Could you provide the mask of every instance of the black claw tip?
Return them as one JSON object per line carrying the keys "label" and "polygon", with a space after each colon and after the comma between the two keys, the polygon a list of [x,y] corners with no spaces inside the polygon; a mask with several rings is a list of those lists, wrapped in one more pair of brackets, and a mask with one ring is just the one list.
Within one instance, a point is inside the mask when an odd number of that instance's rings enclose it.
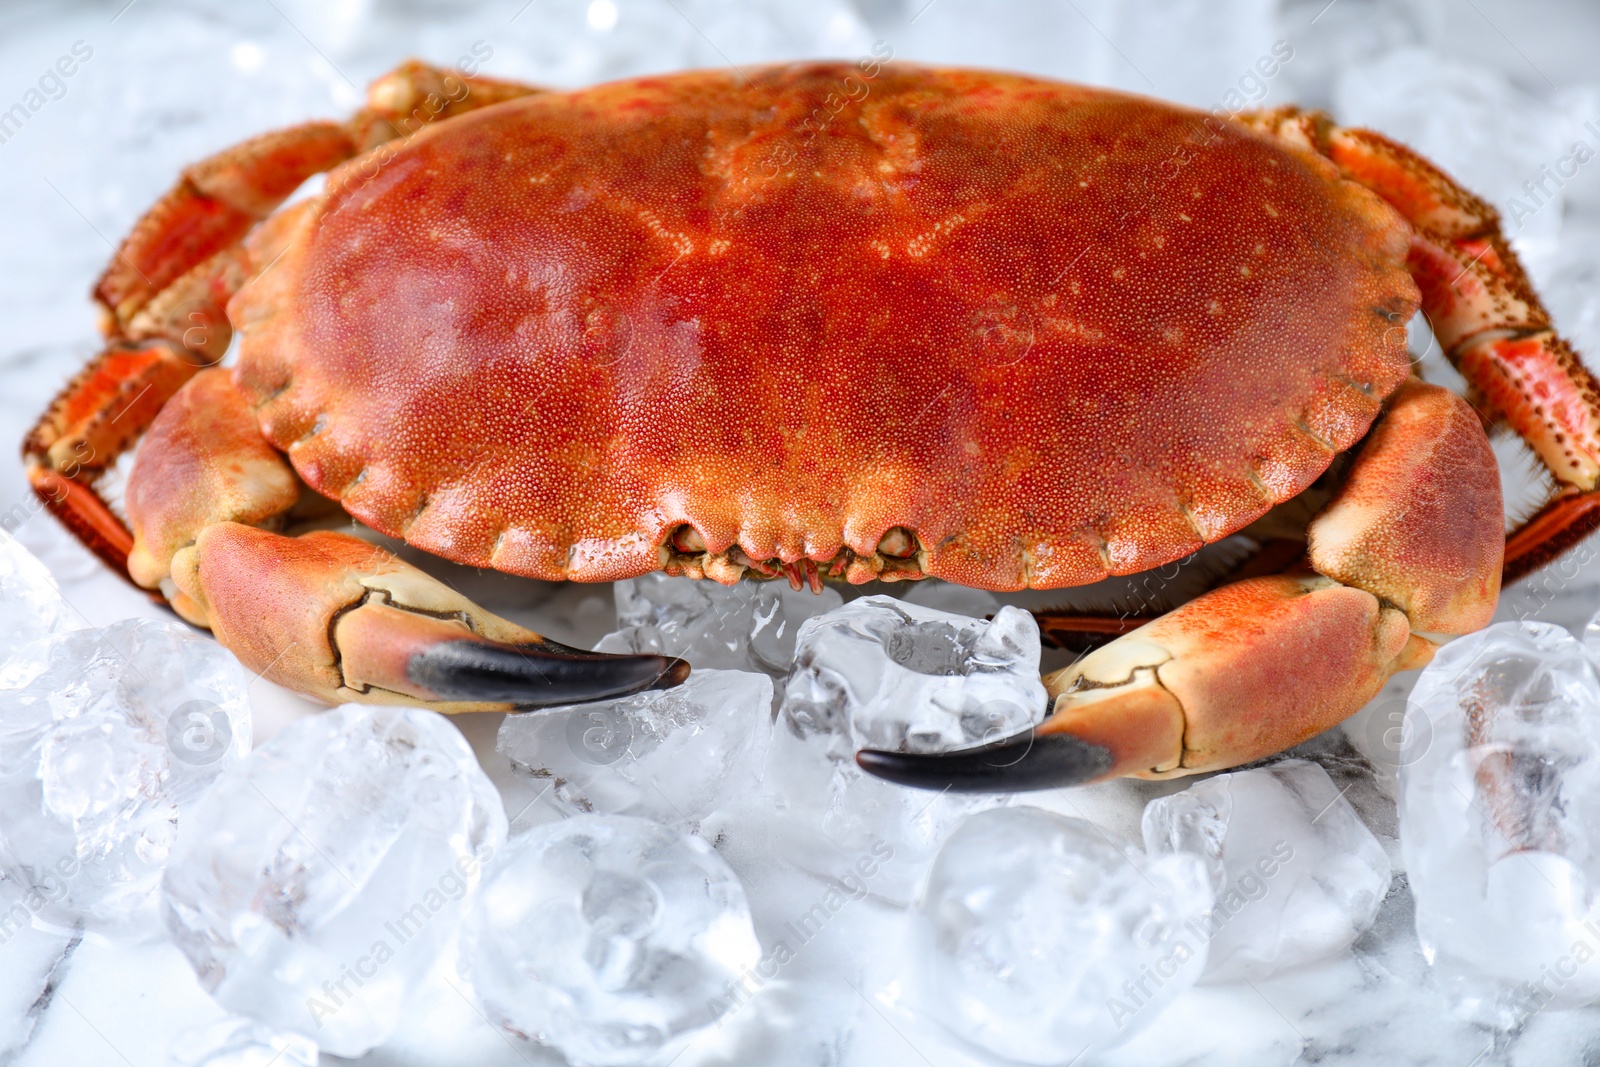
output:
{"label": "black claw tip", "polygon": [[691,667],[689,663],[680,659],[663,657],[663,666],[660,676],[647,688],[661,690],[673,688],[681,684],[687,680],[691,672]]}
{"label": "black claw tip", "polygon": [[891,782],[915,788],[967,793],[1018,792],[1082,784],[1107,774],[1113,763],[1111,750],[1066,734],[1040,734],[1030,731],[983,747],[943,753],[908,753],[868,749],[856,753],[856,761],[865,771]]}
{"label": "black claw tip", "polygon": [[407,666],[408,679],[447,700],[506,702],[521,708],[535,708],[621,697],[649,689],[672,688],[687,678],[690,665],[679,659],[656,655],[616,655],[579,651],[552,643],[516,645],[469,639],[441,642],[412,657]]}

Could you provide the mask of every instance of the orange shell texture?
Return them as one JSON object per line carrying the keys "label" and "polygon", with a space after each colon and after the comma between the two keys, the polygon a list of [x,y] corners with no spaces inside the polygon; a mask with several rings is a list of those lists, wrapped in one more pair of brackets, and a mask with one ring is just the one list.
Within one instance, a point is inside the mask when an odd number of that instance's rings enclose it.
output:
{"label": "orange shell texture", "polygon": [[1305,488],[1367,430],[1382,401],[1409,373],[1403,328],[1419,300],[1404,263],[1409,231],[1396,213],[1314,153],[1186,109],[1126,95],[1015,75],[873,64],[804,64],[645,78],[509,101],[433,126],[336,171],[322,197],[279,221],[282,258],[234,299],[229,314],[243,336],[236,377],[257,403],[262,429],[309,484],[373,527],[453,560],[544,579],[616,580],[657,569],[674,528],[691,523],[715,553],[736,544],[754,560],[870,556],[889,528],[915,531],[925,573],[987,589],[1069,586],[1161,565],[1234,531]]}

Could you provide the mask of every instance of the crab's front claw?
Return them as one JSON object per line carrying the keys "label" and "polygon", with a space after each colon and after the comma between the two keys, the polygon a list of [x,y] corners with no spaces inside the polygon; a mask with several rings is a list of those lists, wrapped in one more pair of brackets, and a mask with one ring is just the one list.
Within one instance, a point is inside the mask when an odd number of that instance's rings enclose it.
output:
{"label": "crab's front claw", "polygon": [[1054,788],[1119,776],[1166,778],[1231,767],[1282,751],[1342,721],[1366,703],[1395,671],[1425,664],[1434,644],[1411,633],[1405,614],[1368,593],[1320,576],[1278,576],[1243,581],[1215,590],[1105,646],[1044,680],[1055,704],[1051,716],[1032,730],[982,748],[939,754],[912,754],[866,750],[856,756],[862,768],[897,783],[929,789],[993,792]]}
{"label": "crab's front claw", "polygon": [[368,694],[402,694],[430,704],[464,702],[525,708],[583,702],[676,685],[687,677],[689,668],[683,661],[655,655],[618,656],[574,649],[529,633],[529,640],[495,641],[473,632],[461,618],[437,618],[394,605],[382,592],[374,591],[360,604],[342,614],[334,624],[332,642],[338,653],[345,687]]}
{"label": "crab's front claw", "polygon": [[1412,380],[1397,390],[1332,501],[1310,523],[1308,559],[1315,572],[1241,580],[1219,588],[1119,638],[1043,681],[1054,702],[1051,716],[1033,730],[986,749],[920,756],[872,751],[857,756],[864,769],[904,784],[936,789],[1007,791],[1070,785],[1116,776],[1164,778],[1234,767],[1279,752],[1343,721],[1370,700],[1394,672],[1426,665],[1440,639],[1487,626],[1498,598],[1503,550],[1503,512],[1495,460],[1476,414],[1465,402],[1438,387]]}
{"label": "crab's front claw", "polygon": [[945,753],[912,753],[867,749],[856,753],[859,766],[876,776],[903,786],[953,792],[995,793],[1047,789],[1097,780],[1109,775],[1116,759],[1109,748],[1052,728],[1055,720],[1048,720],[1036,728],[981,747]]}
{"label": "crab's front claw", "polygon": [[326,531],[291,537],[226,521],[203,528],[193,544],[173,557],[174,606],[190,620],[205,625],[250,668],[287,687],[335,703],[348,701],[419,704],[447,712],[520,709],[609,698],[679,684],[690,670],[684,661],[656,655],[605,655],[568,648],[487,612],[462,595],[380,547],[348,535]]}

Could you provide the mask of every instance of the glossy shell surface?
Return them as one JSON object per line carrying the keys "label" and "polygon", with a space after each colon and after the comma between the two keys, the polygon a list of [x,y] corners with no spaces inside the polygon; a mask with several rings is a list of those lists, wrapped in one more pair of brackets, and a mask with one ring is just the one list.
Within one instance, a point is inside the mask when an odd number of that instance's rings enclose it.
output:
{"label": "glossy shell surface", "polygon": [[715,554],[736,545],[752,559],[869,557],[890,528],[915,531],[925,573],[993,589],[1077,585],[1175,560],[1300,492],[1361,435],[1408,370],[1403,328],[1419,297],[1404,267],[1409,230],[1394,212],[1315,154],[1184,109],[1128,95],[1009,75],[864,63],[698,72],[529,96],[440,123],[333,174],[325,193],[263,227],[255,251],[281,257],[229,305],[243,338],[237,374],[268,436],[307,481],[364,522],[452,560],[542,578],[617,579],[659,568],[671,532],[690,523]]}

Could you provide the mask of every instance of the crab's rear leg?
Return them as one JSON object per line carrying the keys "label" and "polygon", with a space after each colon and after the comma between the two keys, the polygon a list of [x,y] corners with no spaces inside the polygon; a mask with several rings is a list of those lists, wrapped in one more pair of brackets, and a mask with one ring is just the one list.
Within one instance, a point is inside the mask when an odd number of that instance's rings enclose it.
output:
{"label": "crab's rear leg", "polygon": [[1117,776],[1168,777],[1231,767],[1281,751],[1340,722],[1363,706],[1394,672],[1425,664],[1442,636],[1470,632],[1488,623],[1498,597],[1503,551],[1503,518],[1496,465],[1480,422],[1466,402],[1443,388],[1412,381],[1398,389],[1331,502],[1310,524],[1310,570],[1240,581],[1215,590],[1112,642],[1045,680],[1053,712],[1038,728],[984,748],[938,755],[864,751],[857,759],[874,774],[912,786],[973,792],[1049,788]]}
{"label": "crab's rear leg", "polygon": [[239,241],[308,178],[428,122],[538,90],[533,87],[482,78],[467,78],[410,61],[372,84],[367,107],[346,123],[314,122],[258,136],[213,155],[186,169],[176,184],[134,225],[94,289],[108,343],[102,353],[65,387],[23,442],[29,480],[40,499],[74,534],[116,571],[125,574],[132,541],[126,525],[95,489],[98,479],[147,428],[158,410],[199,368],[217,363],[228,348],[231,331],[224,309],[229,298],[266,264],[251,264]]}
{"label": "crab's rear leg", "polygon": [[265,218],[308,178],[421,127],[495,102],[540,91],[534,87],[485,78],[469,78],[412,60],[373,82],[368,91],[367,106],[346,122],[317,121],[259,135],[228,148],[186,168],[177,182],[135,224],[95,287],[94,296],[110,318],[106,331],[114,337],[129,336],[136,315],[181,277],[220,252],[233,248],[256,223]]}
{"label": "crab's rear leg", "polygon": [[1287,108],[1245,116],[1252,126],[1317,151],[1333,161],[1346,177],[1368,187],[1396,208],[1415,228],[1408,263],[1423,295],[1423,308],[1441,348],[1468,381],[1490,415],[1503,418],[1536,453],[1558,485],[1549,503],[1511,532],[1506,549],[1505,578],[1512,581],[1544,565],[1600,526],[1600,386],[1567,341],[1558,335],[1503,234],[1495,210],[1413,151],[1372,131],[1338,127],[1322,114]]}
{"label": "crab's rear leg", "polygon": [[285,460],[259,433],[252,409],[225,371],[207,369],[188,382],[154,419],[129,478],[126,504],[133,539],[128,568],[138,585],[161,591],[184,618],[211,629],[248,667],[290,688],[330,702],[419,703],[442,711],[499,710],[590,700],[675,684],[688,674],[683,662],[660,656],[608,656],[565,647],[493,614],[379,546],[343,533],[323,531],[292,537],[274,531],[299,500],[303,489]]}

